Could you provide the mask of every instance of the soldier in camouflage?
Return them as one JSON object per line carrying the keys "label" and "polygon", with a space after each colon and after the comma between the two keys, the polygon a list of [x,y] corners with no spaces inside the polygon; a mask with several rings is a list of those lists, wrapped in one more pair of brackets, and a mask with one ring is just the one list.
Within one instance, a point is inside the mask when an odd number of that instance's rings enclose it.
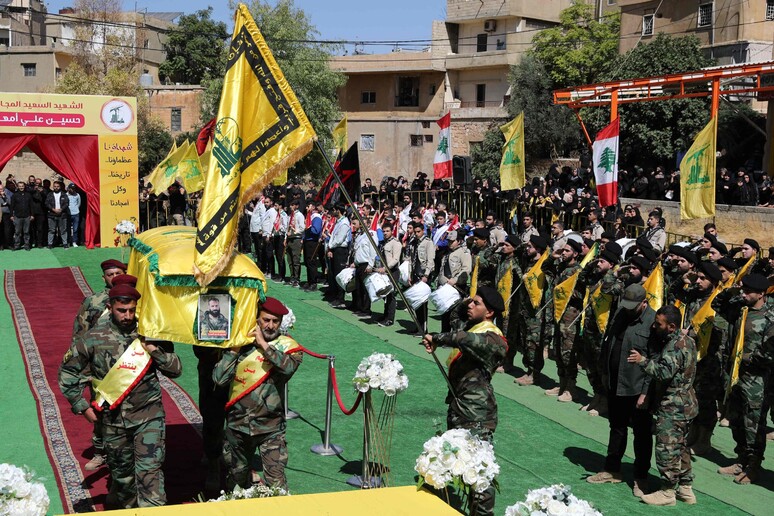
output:
{"label": "soldier in camouflage", "polygon": [[[758,274],[748,274],[743,277],[741,295],[733,297],[724,309],[731,324],[729,341],[733,347],[740,332],[745,332],[740,357],[731,356],[731,362],[739,361],[738,382],[732,384],[728,398],[727,415],[736,445],[735,450],[737,457],[735,464],[718,469],[719,474],[735,476],[734,481],[738,485],[758,482],[766,443],[766,416],[768,405],[765,393],[774,360],[774,307],[766,295],[769,285],[767,278]],[[744,319],[743,329],[741,324]]]}
{"label": "soldier in camouflage", "polygon": [[258,312],[258,328],[255,333],[255,343],[225,351],[212,374],[214,385],[221,387],[230,386],[235,380],[237,365],[255,350],[260,349],[265,360],[271,363],[273,367],[266,379],[251,391],[242,397],[227,410],[225,435],[224,456],[230,457],[227,479],[227,488],[232,491],[235,486],[250,487],[250,461],[258,449],[263,466],[263,473],[266,484],[288,490],[285,473],[288,457],[285,435],[286,425],[282,396],[284,387],[302,363],[301,349],[291,353],[283,353],[272,345],[280,336],[279,329],[282,317],[289,312],[282,303],[268,296]]}
{"label": "soldier in camouflage", "polygon": [[470,251],[473,256],[473,271],[471,277],[471,287],[474,283],[478,286],[485,286],[494,287],[497,269],[496,248],[489,245],[490,241],[490,231],[485,228],[476,228],[473,233],[473,246]]}
{"label": "soldier in camouflage", "polygon": [[[121,508],[160,506],[166,503],[162,466],[165,455],[165,414],[157,371],[171,378],[180,377],[182,366],[170,343],[151,343],[138,336],[135,313],[139,292],[127,285],[120,285],[110,289],[108,305],[110,319],[97,325],[76,338],[65,355],[59,370],[59,387],[70,403],[75,414],[82,414],[91,424],[101,420],[104,430],[104,445],[112,482],[106,505],[110,507]],[[133,341],[139,337],[151,358],[150,366],[116,408],[98,407],[96,411],[83,396],[83,385],[89,373],[97,382],[103,379]]]}
{"label": "soldier in camouflage", "polygon": [[[509,323],[515,317],[516,309],[516,304],[513,300],[512,294],[516,288],[520,285],[523,274],[518,262],[518,257],[515,252],[520,243],[516,235],[508,235],[504,241],[498,244],[496,256],[497,264],[497,270],[495,280],[495,284],[508,309],[496,318],[498,325],[505,335],[508,333]],[[510,354],[506,362],[508,365],[512,365],[514,355]],[[506,284],[508,275],[510,275],[510,283]]]}
{"label": "soldier in camouflage", "polygon": [[[725,343],[724,338],[725,334],[719,325],[715,325],[713,319],[708,319],[704,324],[712,325],[707,342],[707,348],[697,365],[694,387],[698,403],[698,414],[690,428],[687,444],[696,455],[706,455],[711,449],[711,437],[717,422],[717,400],[723,388],[722,378],[723,360]],[[696,333],[692,320],[699,311],[709,300],[722,278],[721,272],[713,262],[701,261],[692,275],[693,283],[678,296],[685,307],[683,316],[682,327],[696,343],[697,347],[701,347],[701,339]]]}
{"label": "soldier in camouflage", "polygon": [[[558,396],[558,400],[564,402],[573,401],[578,370],[575,347],[575,341],[579,326],[579,320],[578,316],[582,307],[582,297],[577,287],[572,292],[565,311],[560,320],[554,324],[554,348],[560,385],[545,392],[548,396]],[[544,262],[544,270],[546,274],[554,277],[553,284],[554,288],[580,270],[578,260],[583,246],[576,240],[568,239],[567,243],[558,253],[554,252],[551,259]],[[549,318],[553,319],[553,303],[549,308]]]}
{"label": "soldier in camouflage", "polygon": [[[112,280],[126,271],[126,265],[118,260],[112,259],[101,262],[101,267],[105,284],[105,289],[94,293],[84,299],[74,321],[72,334],[73,340],[82,333],[94,327],[107,310],[108,292],[113,285]],[[94,449],[94,454],[92,458],[83,468],[88,471],[94,471],[105,465],[106,461],[103,444],[101,423],[97,419],[92,436],[92,442]]]}
{"label": "soldier in camouflage", "polygon": [[654,381],[651,385],[651,403],[656,420],[656,433],[655,456],[657,467],[662,478],[662,489],[653,493],[645,494],[640,498],[645,504],[659,506],[674,506],[678,500],[695,505],[696,499],[692,490],[693,475],[687,437],[691,421],[698,413],[696,398],[692,384],[696,373],[696,345],[693,339],[680,329],[681,313],[674,305],[667,305],[658,310],[651,328],[651,342],[662,347],[660,354],[652,359],[642,355],[635,349],[631,350],[627,360],[640,365],[648,376],[652,377]]}
{"label": "soldier in camouflage", "polygon": [[667,304],[674,304],[676,300],[682,298],[685,285],[685,278],[687,274],[694,271],[694,268],[698,261],[696,254],[684,246],[672,245],[669,249],[667,260],[665,264],[664,278]]}
{"label": "soldier in camouflage", "polygon": [[[532,305],[526,286],[521,288],[515,297],[515,303],[517,310],[517,322],[509,328],[508,337],[509,347],[517,347],[523,354],[522,363],[526,371],[525,375],[515,379],[515,383],[525,386],[539,384],[540,374],[544,365],[543,349],[546,342],[550,342],[553,336],[553,326],[550,322],[548,311],[544,310],[538,315],[537,310],[545,303],[551,288],[544,288],[537,308]],[[524,270],[528,271],[538,262],[548,245],[546,238],[538,235],[532,235],[529,242],[524,245],[526,260]]]}
{"label": "soldier in camouflage", "polygon": [[[458,348],[459,352],[449,365],[449,379],[454,391],[448,393],[446,401],[449,405],[447,416],[448,429],[465,428],[481,438],[491,442],[498,422],[498,410],[491,379],[497,368],[502,362],[507,352],[507,343],[501,332],[493,322],[496,314],[505,310],[501,295],[493,287],[480,287],[468,304],[468,323],[465,331],[431,334],[424,335],[423,343],[428,353],[432,353],[438,346]],[[495,489],[492,485],[485,493],[476,496],[477,513],[484,516],[494,514]]]}

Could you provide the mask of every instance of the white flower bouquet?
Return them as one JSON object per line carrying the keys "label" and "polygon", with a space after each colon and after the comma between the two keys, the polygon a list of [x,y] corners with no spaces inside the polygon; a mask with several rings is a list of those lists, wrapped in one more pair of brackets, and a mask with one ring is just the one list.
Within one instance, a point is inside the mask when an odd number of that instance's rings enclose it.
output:
{"label": "white flower bouquet", "polygon": [[493,447],[490,443],[472,435],[468,429],[452,429],[430,439],[424,445],[424,450],[417,459],[415,469],[419,475],[419,486],[427,484],[439,490],[451,485],[462,490],[469,488],[476,493],[483,493],[492,485],[497,486],[497,479],[500,469],[495,457]]}
{"label": "white flower bouquet", "polygon": [[280,496],[286,496],[290,495],[287,491],[279,487],[270,487],[263,484],[257,484],[245,489],[237,485],[232,492],[226,493],[225,491],[221,491],[221,496],[215,499],[207,500],[210,502],[219,502],[223,501],[271,497]]}
{"label": "white flower bouquet", "polygon": [[506,507],[505,516],[549,516],[562,515],[585,516],[602,516],[601,512],[597,511],[589,502],[580,499],[571,493],[571,487],[561,484],[530,490],[527,494],[525,501]]}
{"label": "white flower bouquet", "polygon": [[296,321],[296,318],[292,310],[288,306],[288,313],[284,315],[280,324],[279,330],[282,335],[288,335],[289,331],[294,328],[294,325]]}
{"label": "white flower bouquet", "polygon": [[362,360],[358,366],[356,373],[353,379],[353,386],[360,392],[365,393],[372,389],[380,389],[384,391],[385,395],[392,396],[405,390],[408,386],[408,378],[404,373],[402,364],[390,354],[386,354],[375,352]]}
{"label": "white flower bouquet", "polygon": [[130,220],[121,220],[115,227],[115,232],[121,235],[134,235],[136,232],[136,225]]}
{"label": "white flower bouquet", "polygon": [[41,482],[35,481],[32,473],[26,470],[10,464],[0,464],[0,514],[34,516],[47,514],[50,501],[45,488]]}

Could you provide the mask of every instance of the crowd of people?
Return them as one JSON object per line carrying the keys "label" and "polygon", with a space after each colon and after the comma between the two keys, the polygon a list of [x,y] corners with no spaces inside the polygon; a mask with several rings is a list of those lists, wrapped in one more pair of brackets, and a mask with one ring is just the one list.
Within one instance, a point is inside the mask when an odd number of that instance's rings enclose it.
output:
{"label": "crowd of people", "polygon": [[28,250],[32,248],[77,247],[84,240],[86,198],[84,192],[71,183],[65,187],[65,181],[44,179],[30,175],[26,183],[9,174],[4,185],[0,185],[0,249]]}

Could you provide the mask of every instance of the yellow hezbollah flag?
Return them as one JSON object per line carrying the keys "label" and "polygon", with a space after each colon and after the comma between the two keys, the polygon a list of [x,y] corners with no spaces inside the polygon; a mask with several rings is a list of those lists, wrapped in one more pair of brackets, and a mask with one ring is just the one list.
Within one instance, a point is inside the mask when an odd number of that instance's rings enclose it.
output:
{"label": "yellow hezbollah flag", "polygon": [[197,150],[196,145],[186,141],[188,148],[185,154],[178,165],[177,175],[181,180],[184,188],[189,193],[201,191],[204,187],[204,177],[200,160]]}
{"label": "yellow hezbollah flag", "polygon": [[193,271],[198,283],[203,286],[213,281],[230,260],[236,239],[239,215],[243,206],[253,198],[278,175],[284,172],[310,151],[316,139],[316,135],[295,95],[283,75],[245,5],[239,4],[235,18],[235,27],[228,53],[228,60],[213,139],[212,159],[205,175],[206,188],[203,193],[199,214],[199,228],[196,239]]}
{"label": "yellow hezbollah flag", "polygon": [[152,184],[151,192],[158,196],[164,192],[175,180],[178,174],[178,164],[185,154],[189,143],[187,141],[178,148],[175,144],[168,155],[145,179]]}
{"label": "yellow hezbollah flag", "polygon": [[347,117],[345,116],[335,127],[332,132],[333,141],[334,147],[337,151],[337,156],[342,156],[346,153],[348,146],[347,144],[348,140]]}
{"label": "yellow hezbollah flag", "polygon": [[607,327],[609,319],[610,311],[612,305],[613,297],[611,294],[606,294],[601,292],[601,284],[590,294],[590,301],[592,309],[594,313],[598,329],[604,333]]}
{"label": "yellow hezbollah flag", "polygon": [[735,283],[739,283],[748,272],[758,256],[754,255],[748,260],[746,264],[742,266],[738,272],[737,272],[733,281]]}
{"label": "yellow hezbollah flag", "polygon": [[711,307],[712,302],[722,289],[721,287],[717,287],[702,306],[696,313],[690,321],[693,329],[697,336],[697,344],[698,350],[697,361],[702,360],[706,354],[710,343],[714,322],[715,312]]}
{"label": "yellow hezbollah flag", "polygon": [[542,265],[549,256],[549,252],[545,251],[543,254],[524,276],[523,281],[528,295],[533,308],[536,309],[540,306],[545,286],[545,276],[542,270]]}
{"label": "yellow hezbollah flag", "polygon": [[599,243],[595,242],[586,255],[580,263],[581,268],[583,268],[597,257],[599,249]]}
{"label": "yellow hezbollah flag", "polygon": [[524,187],[526,181],[525,176],[524,124],[524,113],[522,112],[512,121],[500,127],[505,137],[506,142],[503,148],[503,154],[500,166],[500,182],[502,191],[511,190]]}
{"label": "yellow hezbollah flag", "polygon": [[739,377],[739,371],[744,349],[744,334],[747,316],[748,314],[748,307],[744,306],[742,310],[739,322],[737,327],[738,329],[734,347],[732,351],[732,369],[726,391],[726,400],[732,388],[732,387],[738,383]]}
{"label": "yellow hezbollah flag", "polygon": [[648,278],[644,283],[643,286],[646,292],[649,306],[654,310],[658,310],[664,305],[664,280],[663,269],[660,261],[653,270]]}
{"label": "yellow hezbollah flag", "polygon": [[554,309],[554,318],[556,322],[559,322],[566,310],[578,280],[581,269],[580,269],[573,274],[561,283],[555,286],[553,291]]}
{"label": "yellow hezbollah flag", "polygon": [[496,287],[504,302],[504,306],[505,308],[502,314],[505,318],[509,313],[509,309],[512,291],[513,281],[513,275],[510,263],[507,269],[498,283]]}
{"label": "yellow hezbollah flag", "polygon": [[680,164],[681,208],[681,219],[687,219],[715,217],[716,145],[717,117],[713,117],[705,127],[696,137]]}

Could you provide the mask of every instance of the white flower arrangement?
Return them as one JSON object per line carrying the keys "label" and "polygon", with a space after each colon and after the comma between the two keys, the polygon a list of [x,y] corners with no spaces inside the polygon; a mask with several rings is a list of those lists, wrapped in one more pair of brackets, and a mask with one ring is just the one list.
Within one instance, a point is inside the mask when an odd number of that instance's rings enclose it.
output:
{"label": "white flower arrangement", "polygon": [[437,489],[443,489],[450,485],[462,489],[469,488],[478,493],[483,493],[492,485],[497,486],[497,479],[500,469],[495,457],[493,447],[490,443],[475,436],[467,429],[452,429],[438,436],[433,437],[424,443],[424,450],[417,459],[415,469],[420,476],[419,485],[427,484]]}
{"label": "white flower arrangement", "polygon": [[115,228],[115,232],[122,235],[134,235],[136,232],[136,226],[132,221],[128,220],[122,220],[117,224]]}
{"label": "white flower arrangement", "polygon": [[270,487],[263,484],[257,484],[245,489],[237,485],[232,492],[226,493],[225,491],[221,491],[221,496],[215,499],[207,500],[210,502],[219,502],[223,501],[248,499],[274,497],[277,496],[286,496],[290,495],[287,491],[279,487]]}
{"label": "white flower arrangement", "polygon": [[288,313],[284,315],[280,324],[279,330],[282,335],[288,335],[289,331],[294,328],[296,318],[292,310],[287,306]]}
{"label": "white flower arrangement", "polygon": [[527,493],[526,500],[506,508],[505,516],[552,516],[561,515],[584,516],[602,516],[601,512],[597,511],[589,502],[580,499],[571,493],[571,487],[560,484],[531,490]]}
{"label": "white flower arrangement", "polygon": [[42,483],[35,480],[33,474],[27,470],[4,462],[0,467],[0,514],[34,516],[47,514],[50,502],[46,489]]}
{"label": "white flower arrangement", "polygon": [[404,391],[408,386],[408,378],[404,373],[402,364],[390,354],[386,354],[375,352],[369,356],[364,358],[359,364],[355,375],[353,379],[353,386],[360,392],[365,393],[372,389],[380,389],[388,396],[393,396],[398,393]]}

